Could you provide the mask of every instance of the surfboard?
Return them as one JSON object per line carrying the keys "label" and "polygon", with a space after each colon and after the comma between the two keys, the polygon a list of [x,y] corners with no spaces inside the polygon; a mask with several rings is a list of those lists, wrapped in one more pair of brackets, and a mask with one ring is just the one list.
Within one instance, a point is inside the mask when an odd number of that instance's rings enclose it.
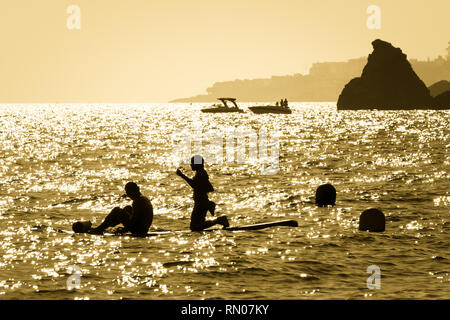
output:
{"label": "surfboard", "polygon": [[[292,227],[298,227],[298,222],[295,220],[279,220],[281,221],[268,222],[264,223],[252,224],[232,227],[224,228],[215,228],[207,229],[200,231],[195,231],[196,232],[208,232],[221,230],[226,231],[241,231],[256,230],[260,230],[268,228],[281,226]],[[147,233],[146,237],[166,235],[181,233],[189,233],[193,231],[189,230],[174,230],[172,231],[156,231]],[[103,236],[133,236],[132,234],[128,233],[123,234],[109,233],[104,233]],[[68,231],[60,230],[58,231],[65,233],[74,234],[76,233],[72,231]]]}

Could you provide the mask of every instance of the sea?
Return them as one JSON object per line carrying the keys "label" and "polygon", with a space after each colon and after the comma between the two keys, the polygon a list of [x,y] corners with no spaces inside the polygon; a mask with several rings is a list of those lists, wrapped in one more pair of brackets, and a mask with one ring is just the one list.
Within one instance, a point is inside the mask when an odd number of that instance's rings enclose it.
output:
{"label": "sea", "polygon": [[[335,103],[290,103],[292,114],[253,114],[248,108],[252,103],[241,103],[244,113],[205,114],[199,110],[207,104],[187,103],[150,103],[146,104],[3,104],[0,109],[0,299],[102,299],[194,300],[209,299],[243,300],[406,299],[450,299],[450,159],[450,112],[431,110],[386,111],[338,111]],[[218,229],[208,232],[173,232],[142,238],[132,236],[73,234],[70,226],[77,221],[90,221],[97,226],[113,208],[130,204],[130,199],[123,197],[125,183],[134,180],[152,203],[155,215],[149,232],[188,230],[193,203],[192,189],[174,173],[178,167],[188,176],[194,176],[186,158],[202,152],[209,153],[205,166],[215,190],[209,198],[216,203],[216,216],[227,215],[232,226],[236,226],[290,219],[298,221],[299,227],[279,227],[250,231],[227,231]],[[379,208],[386,215],[386,232],[373,233],[358,230],[359,215],[368,208]],[[321,208],[315,206],[314,199],[317,186],[331,183],[337,190],[336,206]],[[245,130],[244,139],[234,139],[236,130]],[[252,142],[263,141],[256,149]]]}

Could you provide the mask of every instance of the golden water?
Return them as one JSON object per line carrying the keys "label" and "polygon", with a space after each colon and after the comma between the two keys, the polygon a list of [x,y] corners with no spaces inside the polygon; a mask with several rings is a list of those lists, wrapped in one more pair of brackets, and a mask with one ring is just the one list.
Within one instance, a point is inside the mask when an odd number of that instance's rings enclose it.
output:
{"label": "golden water", "polygon": [[[446,111],[336,111],[335,103],[292,104],[293,115],[215,114],[200,114],[198,104],[89,105],[0,105],[0,298],[7,299],[346,299],[448,299],[450,295],[449,230],[450,184],[449,179],[450,113]],[[69,230],[74,221],[91,220],[96,226],[113,207],[128,204],[127,199],[119,199],[126,181],[136,181],[151,200],[156,212],[151,230],[182,230],[188,228],[193,203],[190,188],[175,175],[174,148],[171,136],[177,130],[194,128],[199,122],[202,131],[250,128],[257,132],[262,127],[279,130],[279,172],[275,175],[263,175],[258,162],[207,165],[207,171],[216,190],[210,197],[217,203],[217,214],[227,214],[232,225],[237,225],[288,219],[298,219],[299,228],[278,227],[259,231],[184,233],[144,238],[65,234],[57,230]],[[356,231],[360,212],[369,207],[379,207],[387,216],[386,233],[374,234]],[[321,183],[331,182],[339,192],[335,208],[316,208],[313,203],[314,191]],[[366,268],[375,264],[381,268],[381,289],[368,290]],[[81,269],[80,290],[67,290],[66,282],[71,274],[70,265]],[[184,173],[192,175],[187,165],[182,165]]]}

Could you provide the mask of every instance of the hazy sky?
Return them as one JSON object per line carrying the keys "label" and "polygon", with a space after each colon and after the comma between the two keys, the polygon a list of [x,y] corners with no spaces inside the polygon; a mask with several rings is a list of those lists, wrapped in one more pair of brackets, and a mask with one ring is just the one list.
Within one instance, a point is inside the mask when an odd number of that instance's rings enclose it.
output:
{"label": "hazy sky", "polygon": [[[157,102],[204,93],[206,88],[217,81],[258,78],[307,72],[312,63],[320,61],[339,61],[368,55],[372,51],[371,41],[380,38],[402,48],[409,58],[425,59],[444,55],[450,36],[450,0],[339,0],[157,0],[0,0],[0,37],[1,41],[0,62],[0,102]],[[369,5],[378,5],[381,10],[381,30],[369,30],[365,24],[369,16],[365,11]],[[66,12],[68,5],[78,5],[81,10],[81,30],[68,30],[67,20],[70,15]]]}

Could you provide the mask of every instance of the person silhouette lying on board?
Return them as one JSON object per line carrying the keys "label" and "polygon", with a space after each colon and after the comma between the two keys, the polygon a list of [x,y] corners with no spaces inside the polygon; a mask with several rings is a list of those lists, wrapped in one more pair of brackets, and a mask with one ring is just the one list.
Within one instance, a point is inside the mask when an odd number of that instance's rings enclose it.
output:
{"label": "person silhouette lying on board", "polygon": [[91,228],[91,222],[77,222],[73,224],[72,228],[74,232],[86,232],[94,234],[102,234],[107,228],[116,226],[121,224],[125,227],[120,230],[120,233],[130,232],[134,235],[139,236],[145,236],[152,223],[153,217],[153,208],[149,199],[141,194],[139,186],[133,182],[128,182],[125,186],[126,195],[133,200],[132,205],[131,206],[127,206],[122,209],[120,207],[116,207],[111,211],[100,225],[95,228]]}
{"label": "person silhouette lying on board", "polygon": [[194,177],[191,179],[183,174],[180,169],[177,169],[176,174],[181,177],[192,187],[193,191],[194,207],[191,216],[190,229],[193,231],[200,231],[220,223],[225,228],[229,227],[227,216],[221,216],[214,220],[206,220],[206,215],[208,211],[213,215],[215,210],[215,203],[209,200],[208,193],[215,191],[209,180],[208,174],[204,168],[204,160],[201,156],[197,155],[191,158],[191,169],[196,172]]}

